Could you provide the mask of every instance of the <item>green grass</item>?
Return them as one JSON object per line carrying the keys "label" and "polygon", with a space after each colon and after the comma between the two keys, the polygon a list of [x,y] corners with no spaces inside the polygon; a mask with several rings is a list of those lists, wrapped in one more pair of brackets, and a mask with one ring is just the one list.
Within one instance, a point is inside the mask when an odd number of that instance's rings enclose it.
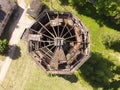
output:
{"label": "green grass", "polygon": [[[13,60],[10,67],[6,77],[1,87],[0,86],[0,90],[4,90],[3,88],[7,89],[8,90],[82,90],[80,89],[87,90],[89,87],[89,90],[91,89],[92,90],[92,87],[86,82],[81,78],[81,83],[79,83],[79,81],[72,83],[67,80],[66,80],[63,78],[56,75],[56,76],[51,77],[47,74],[43,72],[40,68],[41,67],[38,67],[29,55],[27,49],[27,43],[23,42],[20,42],[18,46],[21,48],[21,57],[20,57],[17,59]],[[26,53],[28,54],[25,54]]]}
{"label": "green grass", "polygon": [[[20,47],[20,57],[17,58],[12,61],[11,65],[4,81],[1,87],[0,86],[0,90],[5,90],[2,88],[5,88],[7,90],[104,90],[102,89],[109,90],[120,90],[119,81],[120,83],[120,52],[115,51],[112,49],[106,49],[103,43],[102,42],[103,35],[107,35],[110,33],[114,34],[119,32],[106,26],[100,27],[96,20],[95,20],[90,17],[86,17],[88,16],[78,14],[76,10],[70,6],[62,6],[61,7],[60,2],[56,2],[56,0],[52,0],[54,5],[53,4],[54,9],[62,10],[66,11],[70,11],[80,18],[87,27],[89,28],[91,40],[91,51],[93,54],[92,58],[83,65],[81,69],[75,72],[76,77],[72,76],[66,76],[62,77],[57,75],[51,77],[42,71],[35,63],[29,55],[27,49],[27,43],[23,42],[20,42],[18,46]],[[45,4],[49,6],[50,6],[50,2],[46,2],[44,1]],[[106,85],[110,88],[107,89],[104,85],[101,84],[108,84]],[[91,75],[87,77],[87,73],[91,73]],[[102,82],[97,82],[95,81],[100,81]],[[72,80],[74,79],[75,81]]]}

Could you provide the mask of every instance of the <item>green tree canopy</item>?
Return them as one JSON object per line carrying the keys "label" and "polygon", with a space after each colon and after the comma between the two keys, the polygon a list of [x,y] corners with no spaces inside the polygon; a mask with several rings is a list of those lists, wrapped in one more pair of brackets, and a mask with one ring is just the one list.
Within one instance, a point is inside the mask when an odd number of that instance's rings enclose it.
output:
{"label": "green tree canopy", "polygon": [[69,4],[73,6],[73,7],[77,7],[86,5],[86,3],[93,3],[88,5],[93,5],[96,10],[97,14],[101,15],[99,16],[108,17],[110,19],[112,19],[110,20],[117,24],[120,24],[120,0],[68,0]]}

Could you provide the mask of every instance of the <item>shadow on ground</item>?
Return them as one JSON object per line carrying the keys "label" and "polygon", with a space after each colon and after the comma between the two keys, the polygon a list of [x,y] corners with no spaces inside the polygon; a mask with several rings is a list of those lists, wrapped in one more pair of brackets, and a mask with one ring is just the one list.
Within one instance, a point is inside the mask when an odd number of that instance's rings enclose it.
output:
{"label": "shadow on ground", "polygon": [[[79,82],[81,81],[79,77],[81,77],[87,82],[96,90],[100,88],[102,88],[102,90],[118,90],[119,87],[120,89],[120,66],[117,66],[111,62],[107,59],[103,57],[100,53],[96,52],[97,53],[92,53],[92,55],[90,59],[79,69],[75,75],[70,75],[72,76],[66,75],[58,75],[56,76],[61,77],[68,81],[70,81],[72,83]],[[54,76],[53,74],[52,78]]]}
{"label": "shadow on ground", "polygon": [[19,58],[20,56],[21,58],[21,50],[19,46],[15,45],[12,45],[7,48],[6,49],[6,53],[5,51],[2,55],[6,57],[8,56],[9,57],[13,60],[15,60]]}
{"label": "shadow on ground", "polygon": [[10,46],[10,51],[9,49],[8,56],[13,60],[15,60],[19,58],[20,56],[21,58],[21,51],[20,47],[17,46],[17,45],[14,45]]}
{"label": "shadow on ground", "polygon": [[119,87],[120,89],[120,66],[116,66],[111,62],[103,57],[101,54],[96,52],[97,53],[92,53],[92,57],[78,70],[81,72],[80,76],[81,74],[83,78],[92,86],[96,89],[101,88],[103,88],[103,90],[118,90]]}
{"label": "shadow on ground", "polygon": [[103,57],[100,53],[96,52],[97,53],[92,53],[92,55],[90,59],[77,71],[78,73],[74,75],[68,76],[70,75],[58,75],[56,76],[61,77],[68,81],[72,82],[71,83],[79,82],[82,81],[78,79],[82,79],[78,77],[81,77],[87,82],[96,90],[100,88],[102,88],[104,90],[118,90],[119,87],[120,89],[120,66],[117,66],[111,62],[107,59]]}
{"label": "shadow on ground", "polygon": [[74,83],[78,81],[78,78],[74,75],[65,75],[53,74],[48,74],[49,77],[53,77],[57,76],[62,78],[72,83]]}
{"label": "shadow on ground", "polygon": [[113,44],[109,45],[111,46],[105,45],[105,47],[113,50],[117,52],[120,52],[120,41],[118,42],[119,41],[115,41],[111,43]]}
{"label": "shadow on ground", "polygon": [[66,80],[71,81],[69,82],[74,83],[78,81],[78,78],[74,75],[57,75],[60,77],[64,78]]}
{"label": "shadow on ground", "polygon": [[72,76],[66,75],[58,75],[56,76],[61,77],[65,79],[66,80],[71,81],[69,82],[74,83],[78,81],[80,82],[82,80],[78,80],[82,78],[78,78],[81,77],[87,82],[96,90],[99,88],[102,88],[104,90],[118,90],[119,87],[120,89],[120,66],[117,66],[115,65],[111,62],[105,58],[99,53],[95,52],[97,53],[92,53],[92,55],[90,59],[79,69],[77,75],[70,75]]}

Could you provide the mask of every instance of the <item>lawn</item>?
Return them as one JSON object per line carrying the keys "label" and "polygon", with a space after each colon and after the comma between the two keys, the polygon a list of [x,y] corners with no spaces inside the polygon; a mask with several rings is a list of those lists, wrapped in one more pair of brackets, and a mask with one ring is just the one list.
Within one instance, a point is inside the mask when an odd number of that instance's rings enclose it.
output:
{"label": "lawn", "polygon": [[[79,90],[84,89],[82,90],[87,90],[87,88],[91,89],[92,90],[92,87],[86,82],[82,79],[81,78],[81,82],[77,81],[77,78],[75,76],[71,76],[65,77],[54,75],[56,76],[49,75],[43,72],[40,68],[41,67],[38,67],[29,55],[27,49],[27,43],[26,43],[22,41],[21,41],[18,46],[19,47],[22,49],[20,51],[19,49],[20,55],[21,56],[17,58],[12,61],[11,65],[4,81],[1,87],[0,86],[0,90],[5,90],[3,89],[8,90]],[[67,79],[69,80],[66,80]]]}
{"label": "lawn", "polygon": [[49,4],[51,3],[46,1],[48,0],[45,0],[44,3],[52,9],[62,10],[66,11],[70,11],[80,18],[88,28],[90,32],[91,42],[91,52],[92,56],[91,57],[79,70],[75,72],[75,75],[70,76],[50,75],[47,74],[42,71],[35,63],[29,55],[27,49],[27,43],[22,41],[20,41],[18,46],[20,49],[18,50],[19,52],[18,56],[12,62],[8,72],[4,81],[0,88],[0,90],[104,90],[120,90],[120,52],[113,50],[115,49],[106,48],[104,44],[102,43],[103,37],[109,34],[115,34],[120,32],[116,30],[109,27],[105,25],[101,26],[97,22],[96,20],[83,14],[79,14],[75,9],[70,6],[64,5],[66,6],[61,6],[59,1],[53,0],[52,1],[53,5]]}

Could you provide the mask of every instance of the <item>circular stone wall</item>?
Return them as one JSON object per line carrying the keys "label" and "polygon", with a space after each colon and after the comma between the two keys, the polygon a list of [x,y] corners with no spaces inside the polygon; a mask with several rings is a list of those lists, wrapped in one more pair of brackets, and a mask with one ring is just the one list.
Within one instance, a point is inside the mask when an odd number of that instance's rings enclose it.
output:
{"label": "circular stone wall", "polygon": [[49,11],[44,11],[39,17],[35,23],[29,28],[28,43],[29,41],[29,52],[30,54],[38,65],[41,66],[43,70],[49,73],[56,74],[71,74],[87,61],[90,55],[89,34],[88,30],[78,18],[73,16],[72,13],[68,12]]}

